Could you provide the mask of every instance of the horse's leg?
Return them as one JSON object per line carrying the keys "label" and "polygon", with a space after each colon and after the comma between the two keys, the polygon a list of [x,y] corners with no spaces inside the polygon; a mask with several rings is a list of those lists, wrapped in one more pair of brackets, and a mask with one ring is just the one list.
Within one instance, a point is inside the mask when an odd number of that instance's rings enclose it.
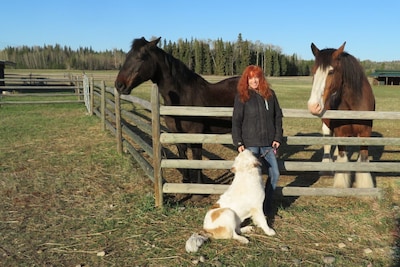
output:
{"label": "horse's leg", "polygon": [[[355,187],[358,188],[372,188],[374,187],[374,183],[371,175],[370,172],[356,172],[355,177]],[[366,146],[361,146],[360,149],[360,154],[358,160],[358,162],[369,162],[368,155],[368,147]]]}
{"label": "horse's leg", "polygon": [[[179,158],[182,159],[188,159],[187,154],[187,144],[176,144],[178,150]],[[179,169],[182,174],[183,177],[182,180],[183,183],[188,183],[191,181],[190,176],[189,170],[187,169]]]}
{"label": "horse's leg", "polygon": [[[323,153],[322,162],[332,162],[331,151],[331,145],[323,145]],[[328,136],[332,136],[332,132],[329,128],[325,123],[322,123],[322,131],[323,137]],[[319,174],[322,175],[331,175],[334,174],[330,171],[320,171]],[[337,150],[337,147],[336,148]]]}
{"label": "horse's leg", "polygon": [[[202,144],[192,144],[191,149],[192,151],[192,155],[194,160],[202,160]],[[201,184],[204,183],[202,171],[201,169],[196,169],[195,172],[195,176],[190,178],[192,183],[197,183]]]}
{"label": "horse's leg", "polygon": [[[331,154],[331,145],[325,145],[323,146],[323,150],[324,154],[323,155],[322,162],[330,162],[332,161]],[[332,134],[331,130],[328,127],[324,122],[322,125],[322,131],[323,137],[327,136],[331,136]]]}
{"label": "horse's leg", "polygon": [[[338,188],[350,188],[351,186],[351,181],[350,172],[346,171],[342,172],[336,171],[334,177],[333,187]],[[338,150],[339,150],[338,156],[336,162],[348,162],[347,152],[345,151],[345,147],[343,146],[338,146]]]}

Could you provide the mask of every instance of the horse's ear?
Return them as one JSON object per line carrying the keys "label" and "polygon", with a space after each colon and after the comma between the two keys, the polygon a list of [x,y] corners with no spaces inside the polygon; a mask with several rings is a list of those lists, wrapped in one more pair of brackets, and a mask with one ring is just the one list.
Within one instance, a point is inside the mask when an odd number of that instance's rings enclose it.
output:
{"label": "horse's ear", "polygon": [[313,53],[313,54],[316,58],[319,53],[319,51],[320,51],[314,43],[311,43],[311,49]]}
{"label": "horse's ear", "polygon": [[155,39],[152,41],[150,43],[155,46],[157,45],[161,38],[160,36],[159,38]]}
{"label": "horse's ear", "polygon": [[344,49],[346,42],[344,42],[333,54],[333,56],[332,54],[333,59],[337,59],[344,51]]}

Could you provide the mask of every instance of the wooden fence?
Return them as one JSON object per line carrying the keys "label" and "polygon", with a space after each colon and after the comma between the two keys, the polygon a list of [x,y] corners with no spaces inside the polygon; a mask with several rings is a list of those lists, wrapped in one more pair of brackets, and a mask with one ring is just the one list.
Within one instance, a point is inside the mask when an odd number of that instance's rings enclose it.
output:
{"label": "wooden fence", "polygon": [[[227,117],[232,115],[232,108],[211,107],[173,107],[160,105],[157,85],[153,87],[150,102],[130,96],[119,96],[114,88],[106,88],[104,84],[98,86],[99,90],[95,90],[94,112],[101,117],[103,128],[107,128],[116,134],[117,148],[120,153],[124,150],[130,152],[135,159],[141,166],[149,178],[154,182],[156,206],[162,206],[164,193],[217,194],[223,193],[229,185],[168,183],[164,182],[162,175],[162,168],[222,169],[229,169],[234,161],[228,160],[186,160],[161,158],[163,144],[188,143],[232,144],[231,134],[199,134],[169,133],[161,126],[160,117],[167,115],[192,116],[210,116]],[[400,166],[398,162],[373,162],[365,163],[357,162],[335,163],[283,161],[278,160],[280,169],[287,172],[298,171],[353,171],[386,172],[395,173],[400,172]],[[400,138],[384,138],[380,137],[360,138],[350,138],[303,136],[285,136],[286,145],[321,145],[325,144],[338,145],[400,146]],[[380,196],[381,192],[380,188],[362,189],[351,188],[347,189],[296,187],[289,186],[277,189],[285,196],[301,196],[305,195],[322,196]],[[337,118],[400,120],[400,112],[367,112],[345,111],[328,111],[323,114],[323,118]],[[130,102],[141,106],[144,110],[151,111],[151,121],[145,119],[140,115],[121,109],[120,100]],[[309,114],[308,110],[283,109],[283,118],[308,118],[321,119]],[[134,132],[127,121],[132,121],[152,138],[152,145],[141,136]]]}
{"label": "wooden fence", "polygon": [[30,104],[71,103],[84,103],[84,82],[85,76],[74,76],[70,74],[66,74],[62,75],[58,74],[54,75],[50,74],[43,75],[33,74],[28,74],[24,75],[20,74],[6,74],[4,79],[0,79],[0,82],[4,82],[5,86],[0,86],[0,105]]}

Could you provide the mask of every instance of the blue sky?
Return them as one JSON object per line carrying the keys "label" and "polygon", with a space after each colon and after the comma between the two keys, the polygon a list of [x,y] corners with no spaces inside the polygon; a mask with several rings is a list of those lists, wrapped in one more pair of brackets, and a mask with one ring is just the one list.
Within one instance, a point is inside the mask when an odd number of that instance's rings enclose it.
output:
{"label": "blue sky", "polygon": [[126,0],[120,1],[86,0],[32,0],[28,1],[14,0],[1,2],[1,12],[0,49],[10,46],[61,45],[76,49],[80,47],[91,47],[97,51],[121,49],[127,53],[133,39],[143,37],[149,40],[156,36],[173,42],[181,39],[215,40],[219,38],[225,41],[236,41],[240,32],[243,39],[280,47],[283,53],[287,55],[297,54],[301,59],[313,59],[310,47],[312,41],[320,48],[336,48],[347,41],[345,50],[361,60],[385,61],[400,60],[400,1],[396,0],[367,1],[337,0],[329,1],[307,0],[282,0],[278,1],[258,0],[249,1],[221,0]]}

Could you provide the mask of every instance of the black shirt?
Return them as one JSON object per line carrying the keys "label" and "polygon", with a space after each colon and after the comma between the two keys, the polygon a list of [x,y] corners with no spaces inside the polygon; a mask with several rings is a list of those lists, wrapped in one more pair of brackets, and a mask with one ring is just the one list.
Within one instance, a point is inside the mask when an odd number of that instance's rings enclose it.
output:
{"label": "black shirt", "polygon": [[280,107],[274,91],[271,97],[267,101],[260,95],[253,90],[249,90],[250,99],[244,103],[241,102],[238,94],[236,94],[232,119],[232,134],[233,144],[237,146],[241,145],[250,146],[271,146],[273,141],[276,141],[282,143],[283,134],[282,123],[282,111]]}

